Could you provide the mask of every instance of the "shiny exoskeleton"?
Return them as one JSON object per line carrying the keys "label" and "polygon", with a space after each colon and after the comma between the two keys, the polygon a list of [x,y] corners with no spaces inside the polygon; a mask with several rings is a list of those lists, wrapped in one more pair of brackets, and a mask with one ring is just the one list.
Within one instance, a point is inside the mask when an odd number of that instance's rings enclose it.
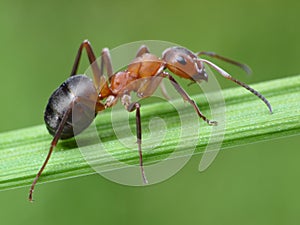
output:
{"label": "shiny exoskeleton", "polygon": [[[45,122],[48,130],[51,135],[54,136],[60,124],[65,113],[71,108],[71,111],[82,112],[76,116],[76,121],[73,121],[72,113],[70,113],[64,125],[60,135],[60,139],[67,139],[72,137],[76,135],[86,128],[91,124],[93,120],[96,115],[95,110],[95,103],[97,99],[98,95],[92,80],[84,75],[76,75],[69,78],[54,92],[50,98],[45,110],[44,117]],[[76,123],[76,127],[79,127],[79,130],[73,128],[73,123]],[[91,117],[92,114],[94,117]]]}
{"label": "shiny exoskeleton", "polygon": [[[140,162],[139,162],[144,184],[148,183],[144,172],[143,165],[141,142],[142,142],[142,134],[140,112],[140,104],[137,102],[131,102],[130,92],[136,92],[139,98],[145,98],[151,96],[159,86],[162,88],[163,93],[167,96],[161,79],[167,78],[182,98],[193,106],[198,116],[211,125],[216,125],[218,122],[209,120],[204,116],[194,101],[189,96],[174,78],[166,69],[170,71],[175,75],[195,82],[208,81],[208,76],[205,70],[204,64],[207,64],[224,77],[247,89],[262,100],[272,113],[271,104],[258,92],[247,85],[235,79],[225,71],[208,60],[198,57],[204,55],[217,58],[240,67],[247,72],[251,71],[249,67],[240,63],[211,52],[202,52],[194,53],[187,49],[182,47],[172,47],[165,50],[162,54],[161,58],[151,54],[147,46],[141,46],[132,62],[128,65],[126,70],[113,73],[112,64],[108,48],[103,48],[101,56],[101,66],[97,64],[95,55],[90,44],[86,39],[80,46],[76,56],[71,75],[51,96],[46,107],[44,118],[48,131],[53,137],[47,157],[35,178],[30,188],[29,199],[31,202],[34,188],[50,157],[59,139],[68,139],[78,134],[85,129],[91,124],[98,112],[115,105],[120,100],[128,112],[136,111],[136,124],[137,142]],[[94,77],[93,81],[85,75],[78,75],[77,71],[83,48],[87,51],[88,58],[91,65]],[[103,76],[104,68],[107,71],[108,79]],[[76,117],[72,116],[76,112]]]}

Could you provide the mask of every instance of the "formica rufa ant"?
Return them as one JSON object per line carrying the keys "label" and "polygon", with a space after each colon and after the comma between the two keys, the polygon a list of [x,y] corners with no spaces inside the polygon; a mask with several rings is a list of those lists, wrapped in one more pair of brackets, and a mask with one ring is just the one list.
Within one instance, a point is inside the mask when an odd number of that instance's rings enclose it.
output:
{"label": "formica rufa ant", "polygon": [[[96,61],[96,57],[89,41],[85,40],[79,47],[71,73],[70,77],[57,88],[51,96],[45,109],[44,118],[48,131],[53,137],[48,154],[42,166],[38,172],[31,186],[29,193],[29,201],[33,200],[33,191],[38,180],[46,166],[54,148],[57,144],[59,139],[68,139],[78,134],[89,126],[99,112],[114,106],[120,100],[128,112],[136,111],[136,128],[137,144],[139,156],[139,164],[141,171],[143,182],[148,183],[143,167],[142,148],[142,134],[140,110],[141,106],[138,102],[132,102],[130,92],[136,92],[139,98],[145,98],[151,96],[160,85],[163,78],[167,78],[184,100],[191,104],[200,118],[210,125],[217,125],[217,122],[209,120],[200,110],[197,105],[168,71],[177,76],[195,82],[208,81],[208,75],[205,69],[204,64],[208,65],[225,78],[234,82],[248,90],[262,100],[267,106],[272,114],[272,109],[270,104],[267,99],[258,92],[247,85],[237,80],[221,68],[209,61],[199,57],[203,55],[219,59],[237,66],[250,73],[250,68],[246,65],[224,57],[214,53],[202,51],[197,53],[194,53],[187,49],[182,47],[170,47],[163,51],[161,58],[151,54],[147,46],[142,45],[134,58],[125,70],[114,73],[112,68],[112,64],[109,50],[106,48],[102,49],[100,67]],[[85,49],[93,72],[93,81],[85,75],[81,75],[77,74],[78,67],[83,49]],[[72,120],[72,113],[75,109],[81,112],[79,118],[75,121]],[[104,77],[104,69],[107,71],[108,79]],[[81,129],[73,130],[75,125]]]}

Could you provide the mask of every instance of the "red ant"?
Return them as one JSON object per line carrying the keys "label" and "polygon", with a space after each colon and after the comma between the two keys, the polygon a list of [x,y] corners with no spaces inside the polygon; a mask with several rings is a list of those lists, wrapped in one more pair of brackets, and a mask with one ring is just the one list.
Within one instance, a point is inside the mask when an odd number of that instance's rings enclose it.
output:
{"label": "red ant", "polygon": [[[46,107],[44,118],[49,133],[54,136],[47,156],[42,166],[36,176],[31,186],[29,193],[29,200],[32,201],[32,196],[35,186],[51,155],[53,150],[59,139],[67,139],[76,135],[85,129],[91,124],[98,112],[115,105],[119,99],[128,112],[136,111],[136,131],[139,156],[139,161],[143,182],[148,183],[143,169],[142,148],[141,149],[142,135],[140,109],[141,105],[137,102],[131,102],[130,92],[135,91],[141,99],[151,96],[157,88],[163,78],[169,79],[171,83],[184,100],[190,103],[194,108],[199,117],[210,125],[216,125],[218,122],[208,120],[202,113],[196,104],[174,78],[166,69],[178,76],[195,82],[208,81],[208,76],[205,70],[204,63],[210,66],[225,78],[234,82],[250,91],[264,102],[272,114],[272,109],[270,103],[258,92],[247,85],[237,80],[216,65],[209,61],[198,57],[204,55],[219,59],[237,66],[250,73],[250,68],[245,65],[211,52],[203,52],[194,53],[183,47],[172,47],[165,50],[160,58],[150,53],[149,49],[145,45],[141,46],[137,53],[136,57],[128,66],[126,70],[115,73],[113,71],[109,50],[105,47],[102,51],[100,68],[96,62],[96,58],[89,41],[85,40],[80,46],[70,76],[51,96]],[[94,78],[94,82],[85,75],[76,75],[83,49],[85,49],[92,68]],[[77,110],[81,112],[78,120],[72,122],[72,111]],[[109,79],[108,80],[102,75],[105,67]],[[79,125],[80,129],[75,131],[73,129],[75,125]],[[134,82],[142,79],[144,82]]]}

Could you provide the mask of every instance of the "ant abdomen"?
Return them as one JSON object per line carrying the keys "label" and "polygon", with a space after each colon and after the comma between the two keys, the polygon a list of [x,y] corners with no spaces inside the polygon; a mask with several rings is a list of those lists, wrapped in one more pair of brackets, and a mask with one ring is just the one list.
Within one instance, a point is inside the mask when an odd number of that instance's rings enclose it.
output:
{"label": "ant abdomen", "polygon": [[84,75],[77,75],[70,77],[55,90],[49,99],[48,103],[46,107],[44,115],[44,119],[47,128],[50,134],[54,136],[61,122],[63,117],[67,111],[70,111],[60,137],[60,139],[67,139],[72,137],[78,134],[88,127],[92,122],[96,115],[95,110],[95,106],[97,99],[98,95],[93,83],[91,79]]}

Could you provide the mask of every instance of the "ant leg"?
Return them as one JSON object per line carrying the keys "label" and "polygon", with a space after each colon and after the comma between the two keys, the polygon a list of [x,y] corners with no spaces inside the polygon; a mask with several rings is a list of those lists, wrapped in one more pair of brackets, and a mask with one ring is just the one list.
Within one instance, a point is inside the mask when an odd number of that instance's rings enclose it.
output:
{"label": "ant leg", "polygon": [[38,180],[46,166],[50,158],[54,148],[55,148],[60,137],[62,131],[71,111],[75,100],[70,104],[70,106],[63,116],[63,117],[58,127],[51,143],[51,145],[49,151],[45,160],[42,166],[38,172],[30,188],[29,195],[29,201],[33,202],[33,192],[36,184]]}
{"label": "ant leg", "polygon": [[72,68],[71,75],[69,76],[73,76],[76,75],[78,68],[79,64],[83,49],[85,49],[87,53],[88,58],[91,65],[94,65],[92,69],[95,74],[100,74],[100,71],[97,64],[95,65],[92,63],[97,60],[96,59],[95,55],[92,49],[92,47],[89,41],[88,40],[84,40],[80,46],[79,48],[76,56],[75,61]]}
{"label": "ant leg", "polygon": [[177,82],[169,73],[165,72],[163,72],[163,75],[168,77],[168,78],[171,82],[174,87],[177,91],[182,97],[184,100],[189,102],[194,108],[200,118],[201,118],[210,125],[217,125],[217,121],[212,121],[207,119],[206,116],[204,116],[198,107],[194,100],[192,100],[188,94],[185,91]]}
{"label": "ant leg", "polygon": [[[113,70],[110,53],[108,48],[103,48],[101,54],[101,60],[100,71],[95,76],[94,74],[95,85],[96,83],[96,88],[99,93],[102,97],[103,98],[110,95],[111,93],[108,82],[113,74]],[[108,80],[105,78],[104,73],[104,69],[106,70],[108,78]]]}
{"label": "ant leg", "polygon": [[[150,53],[150,52],[149,48],[145,45],[142,45],[139,49],[136,55],[136,57],[139,57],[146,53]],[[167,92],[166,88],[163,82],[160,83],[160,88],[163,95],[167,100],[170,100],[171,99]]]}
{"label": "ant leg", "polygon": [[112,66],[109,50],[106,48],[103,49],[101,55],[101,64],[100,69],[96,61],[96,57],[94,53],[91,45],[89,41],[85,40],[86,41],[83,41],[78,50],[73,67],[71,72],[71,76],[72,76],[76,75],[81,57],[83,49],[85,49],[87,53],[88,58],[91,65],[94,77],[94,81],[96,85],[98,91],[100,91],[103,86],[107,90],[108,88],[106,80],[102,78],[103,74],[103,68],[105,67],[107,71],[109,77],[113,75],[113,71]]}
{"label": "ant leg", "polygon": [[140,104],[136,102],[137,103],[133,103],[127,107],[127,109],[129,112],[136,111],[136,126],[137,140],[139,155],[139,162],[141,170],[141,172],[144,184],[147,184],[148,182],[147,178],[146,178],[143,165],[142,150],[141,146],[142,140],[141,120],[140,113]]}
{"label": "ant leg", "polygon": [[88,58],[91,65],[94,77],[94,81],[96,84],[100,84],[101,71],[96,61],[96,57],[94,53],[91,45],[89,41],[88,40],[84,40],[81,44],[78,50],[77,54],[75,58],[75,61],[72,68],[71,75],[69,76],[73,76],[76,75],[81,57],[83,49],[85,49],[87,53]]}
{"label": "ant leg", "polygon": [[125,107],[128,112],[136,111],[136,128],[137,140],[139,155],[139,163],[144,184],[148,184],[148,181],[145,174],[143,164],[142,149],[141,145],[142,141],[142,133],[141,122],[140,109],[140,105],[138,102],[130,103],[130,96],[128,95],[123,95],[122,99],[122,103]]}
{"label": "ant leg", "polygon": [[167,99],[165,100],[171,100],[171,98],[168,93],[166,89],[165,84],[164,85],[163,80],[160,84],[160,87],[162,95]]}
{"label": "ant leg", "polygon": [[142,45],[139,49],[136,55],[136,57],[139,57],[146,53],[150,53],[150,51],[146,45]]}
{"label": "ant leg", "polygon": [[101,53],[101,64],[100,71],[101,77],[104,73],[103,72],[103,68],[105,67],[107,74],[109,78],[113,75],[113,71],[111,58],[110,53],[108,48],[104,48]]}
{"label": "ant leg", "polygon": [[240,63],[234,60],[224,57],[213,52],[210,52],[202,51],[195,54],[198,56],[203,55],[204,55],[214,58],[216,58],[232,64],[237,66],[244,70],[246,73],[251,74],[252,72],[251,68],[248,65]]}
{"label": "ant leg", "polygon": [[267,106],[270,112],[271,113],[272,113],[272,109],[271,105],[267,99],[261,94],[257,91],[252,88],[246,84],[234,78],[229,74],[225,71],[216,65],[209,61],[204,59],[198,59],[201,61],[207,64],[217,71],[220,74],[227,79],[232,81],[248,90],[262,100]]}

